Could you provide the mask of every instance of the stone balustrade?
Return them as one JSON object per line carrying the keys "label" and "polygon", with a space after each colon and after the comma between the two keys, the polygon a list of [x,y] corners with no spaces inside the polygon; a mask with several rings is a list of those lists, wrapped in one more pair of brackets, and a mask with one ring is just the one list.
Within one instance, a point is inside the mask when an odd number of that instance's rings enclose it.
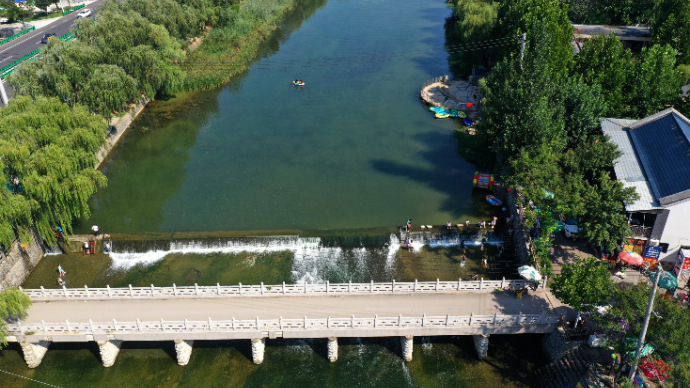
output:
{"label": "stone balustrade", "polygon": [[28,367],[33,368],[38,367],[51,342],[83,342],[94,341],[98,343],[101,358],[105,368],[113,365],[123,341],[174,341],[178,364],[185,365],[190,361],[194,340],[251,339],[253,363],[263,363],[266,338],[328,338],[328,358],[332,363],[338,359],[337,337],[367,337],[400,336],[403,358],[409,362],[412,358],[413,336],[446,335],[474,335],[478,358],[486,357],[489,335],[494,333],[507,334],[551,332],[556,326],[559,316],[545,312],[540,314],[446,316],[396,317],[341,318],[301,319],[280,319],[224,320],[214,321],[210,318],[204,321],[161,321],[109,322],[76,323],[67,321],[63,323],[13,323],[7,325],[8,342],[20,342]]}
{"label": "stone balustrade", "polygon": [[494,315],[444,316],[426,316],[425,314],[420,317],[381,317],[357,318],[353,316],[349,318],[326,318],[308,319],[305,315],[304,319],[279,319],[225,320],[214,321],[210,318],[204,321],[150,321],[120,322],[114,320],[110,322],[101,322],[75,323],[67,321],[63,323],[14,323],[6,325],[10,339],[16,336],[92,335],[105,333],[132,334],[163,333],[175,334],[180,333],[282,331],[315,330],[345,331],[351,329],[427,328],[475,326],[514,326],[553,325],[557,323],[558,315],[545,313],[539,314]]}
{"label": "stone balustrade", "polygon": [[[503,280],[486,280],[482,279],[474,281],[449,281],[415,282],[359,283],[344,283],[294,284],[270,285],[248,285],[224,286],[219,285],[213,286],[193,286],[179,287],[175,285],[171,287],[134,287],[130,286],[126,288],[91,288],[86,286],[82,288],[28,289],[22,289],[33,301],[44,301],[72,299],[77,300],[96,299],[156,299],[179,298],[204,298],[258,296],[285,296],[344,294],[364,294],[434,292],[465,291],[474,291],[491,292],[499,288],[523,288],[530,283],[524,280]],[[546,279],[543,280],[542,287],[546,284]]]}

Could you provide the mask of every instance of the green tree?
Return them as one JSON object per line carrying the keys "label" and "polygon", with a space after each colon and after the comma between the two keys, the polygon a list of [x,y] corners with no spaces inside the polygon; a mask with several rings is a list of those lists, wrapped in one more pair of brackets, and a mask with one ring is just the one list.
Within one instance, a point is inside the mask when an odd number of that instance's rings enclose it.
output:
{"label": "green tree", "polygon": [[455,0],[452,4],[457,20],[455,27],[456,31],[465,43],[484,40],[490,38],[495,26],[499,2],[480,0]]}
{"label": "green tree", "polygon": [[0,8],[4,8],[4,15],[8,18],[10,23],[14,23],[31,17],[31,12],[19,7],[14,1],[0,1]]}
{"label": "green tree", "polygon": [[[34,100],[27,97],[19,97],[8,106],[0,110],[0,152],[2,164],[2,182],[12,182],[22,189],[10,194],[12,207],[8,212],[3,203],[0,221],[1,242],[8,247],[13,239],[8,230],[18,231],[22,228],[36,227],[41,237],[49,241],[54,241],[53,226],[59,223],[68,234],[73,220],[88,216],[90,212],[87,201],[97,188],[105,186],[106,180],[102,173],[94,169],[97,160],[96,153],[105,140],[106,126],[102,117],[93,115],[83,106],[70,107],[57,99],[41,97]],[[1,196],[7,198],[8,194],[4,192]]]}
{"label": "green tree", "polygon": [[601,132],[599,119],[607,112],[606,104],[601,94],[601,88],[597,83],[589,87],[580,76],[569,77],[556,92],[556,98],[563,103],[565,127],[569,146],[574,147],[592,139],[600,137]]}
{"label": "green tree", "polygon": [[31,306],[31,300],[25,293],[17,288],[5,288],[0,291],[0,349],[8,344],[6,337],[7,329],[6,325],[8,320],[19,319],[25,318],[27,309]]}
{"label": "green tree", "polygon": [[686,0],[658,0],[655,5],[654,10],[654,15],[650,26],[652,30],[653,38],[653,43],[664,45],[668,44],[676,50],[679,54],[678,61],[684,64],[690,64],[690,39],[687,38],[690,36],[690,2]]}
{"label": "green tree", "polygon": [[97,65],[94,71],[83,86],[82,98],[82,102],[101,115],[109,122],[112,117],[112,113],[123,108],[128,102],[133,100],[138,94],[137,80],[126,74],[122,68],[112,65]]}
{"label": "green tree", "polygon": [[603,14],[604,18],[600,23],[611,25],[627,25],[646,24],[652,15],[652,11],[657,0],[597,0],[597,10]]}
{"label": "green tree", "polygon": [[632,101],[632,112],[635,117],[641,118],[655,113],[679,102],[679,98],[681,83],[681,76],[676,67],[676,58],[677,52],[670,46],[655,45],[651,47],[643,49],[639,57],[639,64],[634,77],[635,82],[634,97]]}
{"label": "green tree", "polygon": [[34,0],[34,5],[38,8],[45,11],[47,15],[48,9],[51,5],[55,3],[55,1],[53,0]]}
{"label": "green tree", "polygon": [[632,98],[633,85],[632,80],[634,67],[630,50],[625,50],[621,42],[614,34],[606,36],[600,36],[590,40],[584,46],[581,52],[576,55],[572,73],[581,75],[585,83],[589,85],[600,85],[603,98],[607,104],[606,115],[616,117],[623,115],[628,111],[628,106]]}
{"label": "green tree", "polygon": [[526,33],[530,42],[535,38],[548,41],[541,45],[531,45],[530,50],[538,50],[542,59],[548,62],[548,70],[562,75],[568,68],[573,56],[573,50],[571,44],[573,37],[573,29],[567,14],[567,7],[558,0],[503,0],[500,5],[498,13],[499,36],[519,35]]}
{"label": "green tree", "polygon": [[595,306],[603,306],[608,305],[611,296],[615,288],[608,267],[595,258],[591,257],[583,260],[579,259],[573,264],[564,264],[560,273],[554,277],[551,286],[552,293],[562,302],[570,306],[579,311],[592,312],[595,310]]}
{"label": "green tree", "polygon": [[613,252],[625,238],[629,237],[631,232],[623,208],[623,203],[629,203],[639,197],[633,188],[624,188],[622,182],[611,178],[608,171],[600,171],[594,177],[595,183],[586,185],[582,196],[584,211],[580,224],[581,230],[579,235],[598,247],[602,246]]}

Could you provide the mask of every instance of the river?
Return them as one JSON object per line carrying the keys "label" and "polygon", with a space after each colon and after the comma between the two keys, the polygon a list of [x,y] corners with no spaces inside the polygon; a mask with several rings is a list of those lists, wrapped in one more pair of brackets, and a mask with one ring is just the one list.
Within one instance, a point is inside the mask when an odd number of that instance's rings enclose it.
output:
{"label": "river", "polygon": [[[76,232],[88,232],[93,222],[109,233],[276,230],[329,230],[399,226],[411,217],[415,224],[441,224],[488,219],[493,212],[480,193],[472,193],[473,166],[457,156],[452,121],[435,120],[416,97],[426,79],[449,73],[443,22],[451,14],[443,0],[302,0],[264,45],[251,67],[220,88],[151,104],[104,165],[110,184],[91,199],[92,217],[76,227]],[[190,364],[178,367],[172,342],[126,342],[113,367],[102,367],[96,344],[52,344],[39,368],[27,369],[16,343],[0,353],[0,385],[4,388],[57,386],[64,387],[512,387],[531,386],[531,375],[547,361],[540,350],[541,335],[491,336],[487,360],[477,360],[470,336],[415,338],[413,361],[402,362],[399,338],[340,339],[339,360],[334,363],[327,362],[325,340],[268,340],[263,365],[252,365],[249,341],[195,341]],[[495,245],[481,251],[478,244],[468,247],[468,266],[461,265],[459,247],[424,248],[416,253],[394,249],[386,234],[365,239],[330,232],[321,237],[301,237],[285,251],[272,251],[249,266],[245,265],[249,253],[227,248],[181,248],[167,255],[141,248],[137,253],[118,248],[111,257],[99,254],[89,257],[75,254],[46,257],[23,286],[54,286],[56,264],[66,267],[69,286],[200,284],[315,281],[457,280],[478,272],[489,278],[503,275],[510,265],[494,261]],[[479,268],[480,257],[491,256],[491,269]],[[307,82],[303,89],[290,86],[295,78]],[[261,245],[255,245],[250,252],[262,252]],[[27,380],[4,371],[40,381]]]}
{"label": "river", "polygon": [[[422,84],[430,78],[449,73],[443,23],[451,13],[443,1],[334,0],[327,3],[311,0],[286,18],[283,28],[264,44],[254,65],[221,88],[195,94],[192,98],[154,103],[137,122],[103,168],[110,184],[91,199],[92,217],[75,230],[87,233],[94,222],[105,232],[126,232],[185,231],[366,228],[396,226],[411,218],[415,224],[444,224],[450,220],[464,222],[466,218],[480,219],[486,204],[482,197],[471,196],[474,167],[457,156],[452,121],[437,120],[421,105],[418,95]],[[305,80],[306,86],[298,89],[290,83],[295,79]]]}

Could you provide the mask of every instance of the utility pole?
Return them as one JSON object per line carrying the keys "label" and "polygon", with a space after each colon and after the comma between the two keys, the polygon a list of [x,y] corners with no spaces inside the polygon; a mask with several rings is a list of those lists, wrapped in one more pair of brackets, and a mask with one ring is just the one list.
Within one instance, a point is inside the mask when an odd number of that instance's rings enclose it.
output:
{"label": "utility pole", "polygon": [[656,274],[655,281],[650,294],[650,297],[646,312],[645,318],[640,336],[638,340],[638,344],[634,359],[631,368],[628,379],[631,383],[635,377],[636,372],[639,362],[641,352],[644,345],[644,342],[654,301],[656,290],[658,286],[659,280],[663,273],[663,269],[660,268],[661,266],[659,265],[659,269]]}
{"label": "utility pole", "polygon": [[0,77],[0,96],[3,105],[9,105],[9,103],[6,91],[4,85],[3,81]]}
{"label": "utility pole", "polygon": [[522,36],[520,55],[520,66],[522,70],[522,65],[523,61],[525,48],[526,44],[526,33],[523,33]]}

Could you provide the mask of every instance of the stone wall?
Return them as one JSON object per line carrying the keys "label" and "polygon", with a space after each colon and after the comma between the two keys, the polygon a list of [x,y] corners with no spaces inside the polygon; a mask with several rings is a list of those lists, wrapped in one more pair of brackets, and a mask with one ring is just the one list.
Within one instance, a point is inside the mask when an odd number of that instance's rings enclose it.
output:
{"label": "stone wall", "polygon": [[512,230],[514,252],[520,263],[524,265],[531,265],[531,256],[530,252],[532,251],[531,240],[528,228],[524,225],[522,215],[524,209],[515,195],[515,190],[512,190],[507,193],[507,201],[509,213],[512,218],[512,222],[508,225]]}
{"label": "stone wall", "polygon": [[15,241],[12,246],[7,255],[0,254],[0,288],[20,286],[44,256],[44,249],[41,238],[38,235],[35,230],[31,229],[32,242],[28,246],[22,247],[19,241]]}

